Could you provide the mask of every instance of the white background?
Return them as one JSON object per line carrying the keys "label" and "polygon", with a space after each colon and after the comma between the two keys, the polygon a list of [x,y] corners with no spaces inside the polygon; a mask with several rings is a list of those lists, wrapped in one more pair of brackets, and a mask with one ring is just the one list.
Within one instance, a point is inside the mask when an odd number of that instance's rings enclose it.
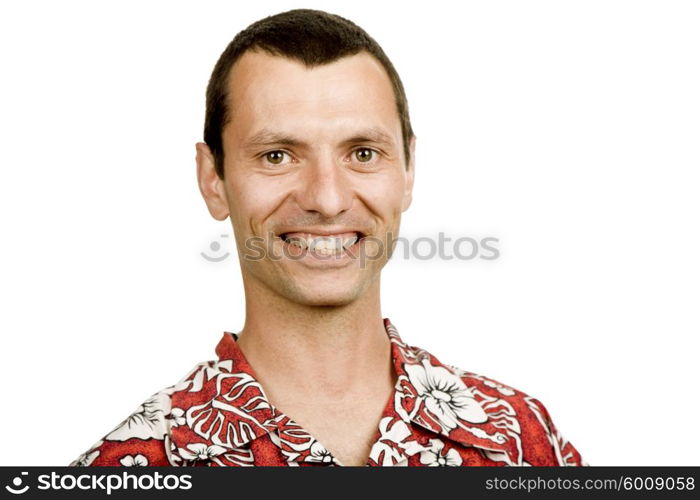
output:
{"label": "white background", "polygon": [[414,203],[401,222],[405,236],[497,236],[502,257],[495,261],[392,261],[383,275],[383,314],[394,322],[406,342],[426,348],[444,362],[497,379],[541,399],[560,430],[592,465],[699,465],[698,400],[699,266],[700,10],[696,2],[664,1],[363,2],[365,1],[199,2],[5,2],[0,9],[0,136],[2,156],[0,167],[0,381],[0,465],[62,465],[70,462],[123,419],[152,393],[179,380],[196,362],[212,359],[221,333],[242,328],[244,306],[237,260],[209,263],[199,255],[215,240],[233,252],[230,223],[211,219],[195,183],[194,143],[202,138],[205,87],[216,59],[235,33],[261,17],[297,7],[319,7],[355,20],[383,46],[404,80],[418,142]]}

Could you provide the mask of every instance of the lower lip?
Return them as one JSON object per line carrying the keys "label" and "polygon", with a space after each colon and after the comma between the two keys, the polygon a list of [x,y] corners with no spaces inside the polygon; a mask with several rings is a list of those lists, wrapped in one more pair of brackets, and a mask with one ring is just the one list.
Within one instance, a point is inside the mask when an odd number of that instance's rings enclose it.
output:
{"label": "lower lip", "polygon": [[326,254],[320,254],[308,249],[303,249],[297,245],[293,245],[285,241],[278,237],[285,249],[282,259],[302,263],[311,267],[324,268],[334,268],[343,267],[356,260],[359,260],[360,247],[364,244],[365,237],[359,239],[354,244],[338,253]]}

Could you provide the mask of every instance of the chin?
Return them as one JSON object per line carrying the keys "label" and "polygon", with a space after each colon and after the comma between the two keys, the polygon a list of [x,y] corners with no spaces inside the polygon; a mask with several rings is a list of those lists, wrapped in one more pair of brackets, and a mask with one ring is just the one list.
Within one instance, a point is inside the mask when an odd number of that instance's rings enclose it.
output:
{"label": "chin", "polygon": [[363,285],[363,281],[350,280],[342,283],[337,282],[315,283],[311,282],[307,283],[301,282],[286,282],[278,291],[282,296],[286,297],[289,301],[308,306],[329,307],[338,307],[347,305],[355,301],[360,297],[367,287]]}
{"label": "chin", "polygon": [[289,299],[297,303],[308,306],[321,307],[339,307],[347,305],[353,302],[357,299],[358,295],[350,291],[344,292],[335,290],[331,292],[313,291],[309,291],[305,293],[297,294]]}

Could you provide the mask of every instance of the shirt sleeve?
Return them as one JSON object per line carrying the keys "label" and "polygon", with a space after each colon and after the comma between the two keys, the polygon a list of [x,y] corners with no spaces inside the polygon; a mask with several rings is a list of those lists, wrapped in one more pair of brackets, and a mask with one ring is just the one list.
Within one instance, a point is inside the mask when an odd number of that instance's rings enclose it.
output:
{"label": "shirt sleeve", "polygon": [[552,465],[565,466],[589,466],[572,443],[567,440],[556,427],[546,407],[538,400],[534,398],[527,398],[530,407],[537,418],[551,447],[554,459]]}
{"label": "shirt sleeve", "polygon": [[71,462],[69,466],[165,466],[174,465],[169,461],[170,451],[169,447],[170,443],[169,435],[172,417],[170,409],[170,396],[173,388],[166,388],[147,399],[134,412],[77,458]]}

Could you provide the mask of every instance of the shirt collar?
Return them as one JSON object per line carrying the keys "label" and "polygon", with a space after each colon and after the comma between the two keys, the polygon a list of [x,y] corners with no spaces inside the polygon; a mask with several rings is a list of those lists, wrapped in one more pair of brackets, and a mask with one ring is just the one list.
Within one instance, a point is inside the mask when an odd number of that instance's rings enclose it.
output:
{"label": "shirt collar", "polygon": [[[173,412],[182,415],[182,425],[173,425],[171,432],[172,450],[177,455],[178,450],[197,450],[204,459],[207,452],[214,454],[217,450],[242,448],[254,439],[281,430],[292,422],[270,404],[252,369],[236,342],[237,334],[225,332],[215,349],[219,360],[199,364],[177,384],[171,399]],[[503,401],[484,394],[475,386],[466,385],[463,375],[467,373],[443,364],[427,351],[405,344],[388,318],[384,318],[384,325],[391,344],[392,361],[397,377],[395,388],[393,412],[410,428],[412,423],[462,445],[479,448],[490,454],[496,454],[508,463],[515,463],[519,455],[519,440],[511,439],[508,427],[503,425]],[[405,457],[407,449],[402,443],[391,441],[398,455]],[[286,440],[273,438],[284,449]]]}

